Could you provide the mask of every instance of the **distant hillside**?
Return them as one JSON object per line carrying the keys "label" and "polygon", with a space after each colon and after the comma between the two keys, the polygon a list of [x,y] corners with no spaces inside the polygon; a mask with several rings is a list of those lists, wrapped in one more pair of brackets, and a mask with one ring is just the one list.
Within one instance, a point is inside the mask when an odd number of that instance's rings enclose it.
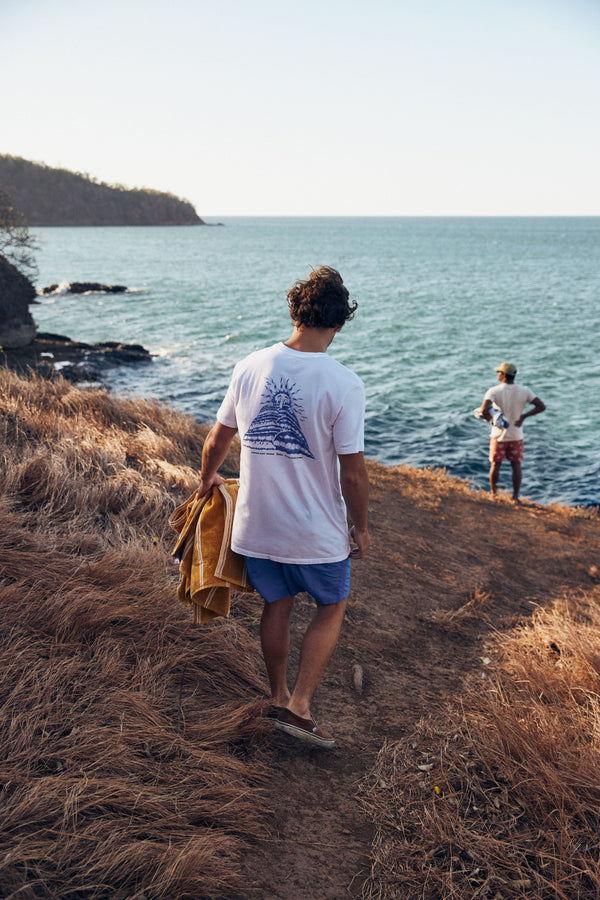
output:
{"label": "distant hillside", "polygon": [[0,189],[10,197],[13,204],[25,218],[26,226],[92,226],[167,225],[201,225],[206,224],[197,214],[192,204],[173,195],[148,189],[127,189],[121,185],[112,186],[94,180],[88,176],[6,155],[0,155]]}

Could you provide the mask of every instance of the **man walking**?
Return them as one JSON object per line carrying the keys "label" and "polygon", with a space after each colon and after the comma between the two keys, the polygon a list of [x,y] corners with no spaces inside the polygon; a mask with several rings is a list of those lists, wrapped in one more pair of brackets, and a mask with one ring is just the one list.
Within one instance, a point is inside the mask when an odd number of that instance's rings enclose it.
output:
{"label": "man walking", "polygon": [[[324,266],[313,270],[307,280],[295,282],[287,297],[294,328],[290,339],[251,354],[235,366],[230,386],[203,448],[200,494],[222,481],[217,473],[237,430],[241,439],[240,485],[232,533],[232,549],[244,556],[250,579],[264,601],[260,632],[261,644],[276,714],[275,727],[302,740],[324,747],[333,747],[334,737],[315,723],[309,706],[337,642],[345,611],[350,581],[350,558],[361,558],[370,548],[367,518],[368,479],[364,456],[364,386],[360,378],[327,354],[327,349],[346,321],[352,319],[356,308],[337,270]],[[288,687],[287,672],[290,637],[289,622],[296,594],[305,591],[312,595],[317,607],[303,638],[298,673],[292,692]],[[353,525],[348,534],[348,515]],[[356,546],[351,551],[349,535]]]}
{"label": "man walking", "polygon": [[[524,442],[522,425],[525,419],[544,411],[546,405],[527,387],[515,384],[516,368],[514,364],[504,361],[495,370],[498,374],[499,384],[489,389],[485,394],[480,411],[481,418],[491,421],[490,408],[493,404],[501,410],[508,424],[505,429],[493,424],[490,439],[490,469],[489,476],[491,493],[495,495],[497,491],[500,468],[504,458],[509,461],[512,468],[513,500],[518,504],[522,475],[522,466]],[[532,404],[534,408],[524,413],[527,404]]]}

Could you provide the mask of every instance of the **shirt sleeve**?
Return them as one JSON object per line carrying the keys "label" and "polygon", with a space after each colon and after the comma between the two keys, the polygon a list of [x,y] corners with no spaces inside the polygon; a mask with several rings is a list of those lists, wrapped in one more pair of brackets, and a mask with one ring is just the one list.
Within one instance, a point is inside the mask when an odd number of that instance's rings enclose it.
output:
{"label": "shirt sleeve", "polygon": [[235,372],[231,380],[228,390],[220,406],[216,417],[218,422],[227,427],[238,428],[235,406]]}
{"label": "shirt sleeve", "polygon": [[333,426],[333,438],[335,451],[339,455],[358,453],[364,451],[365,390],[362,381],[358,381],[347,393]]}

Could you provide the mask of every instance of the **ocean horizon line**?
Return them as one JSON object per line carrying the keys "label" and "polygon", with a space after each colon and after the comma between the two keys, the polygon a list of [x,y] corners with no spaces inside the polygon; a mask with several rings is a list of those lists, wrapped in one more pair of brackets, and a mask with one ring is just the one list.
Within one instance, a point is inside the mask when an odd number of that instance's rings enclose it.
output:
{"label": "ocean horizon line", "polygon": [[202,213],[203,218],[210,219],[224,218],[229,219],[326,219],[339,220],[355,219],[404,220],[464,220],[486,220],[494,219],[517,220],[576,219],[600,219],[600,213],[594,214],[564,214],[560,213],[546,214],[390,214],[324,214],[320,213],[282,214],[232,214],[221,213],[217,214]]}
{"label": "ocean horizon line", "polygon": [[140,225],[42,225],[28,226],[31,232],[52,230],[73,229],[80,231],[109,229],[156,230],[165,229],[183,231],[187,229],[202,230],[207,227],[225,226],[227,222],[286,222],[301,221],[342,222],[346,221],[391,223],[396,222],[417,223],[454,222],[554,222],[562,220],[566,222],[600,221],[600,213],[595,215],[581,214],[549,214],[543,215],[531,214],[478,215],[474,214],[454,215],[429,215],[425,214],[407,215],[318,214],[209,214],[202,212],[203,224],[176,225],[170,224]]}

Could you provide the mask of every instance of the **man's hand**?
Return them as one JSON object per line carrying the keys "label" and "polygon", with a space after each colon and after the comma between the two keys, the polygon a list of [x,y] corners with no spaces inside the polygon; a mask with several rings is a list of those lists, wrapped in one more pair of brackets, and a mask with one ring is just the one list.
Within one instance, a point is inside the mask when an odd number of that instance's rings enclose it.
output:
{"label": "man's hand", "polygon": [[354,524],[349,531],[350,538],[356,546],[351,549],[350,556],[351,559],[358,559],[363,557],[369,550],[371,543],[370,537],[368,531],[359,529]]}
{"label": "man's hand", "polygon": [[536,396],[531,402],[534,408],[524,412],[522,416],[515,423],[516,427],[521,427],[525,419],[529,417],[533,416],[545,411],[546,407],[543,401],[542,401]]}
{"label": "man's hand", "polygon": [[213,486],[217,487],[219,485],[224,483],[224,479],[218,474],[211,479],[207,479],[201,478],[198,488],[200,498],[201,497],[208,493]]}
{"label": "man's hand", "polygon": [[350,521],[355,522],[348,534],[357,546],[350,551],[350,557],[354,559],[363,557],[367,552],[370,546],[370,539],[368,531],[368,493],[369,489],[368,476],[363,452],[339,456],[340,468],[340,482],[343,496],[346,503]]}
{"label": "man's hand", "polygon": [[492,421],[491,416],[490,409],[492,404],[489,399],[484,399],[481,406],[480,411],[480,415],[485,421],[490,422]]}

